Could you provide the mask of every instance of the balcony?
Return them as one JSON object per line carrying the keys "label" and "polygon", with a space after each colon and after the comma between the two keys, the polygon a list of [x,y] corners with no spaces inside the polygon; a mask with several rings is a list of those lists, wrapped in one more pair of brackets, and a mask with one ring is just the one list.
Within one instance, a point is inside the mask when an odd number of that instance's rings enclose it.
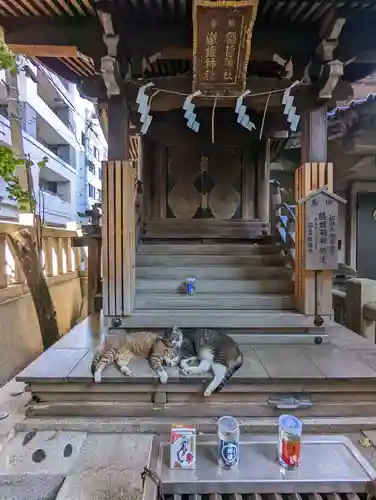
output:
{"label": "balcony", "polygon": [[[25,132],[23,133],[25,154],[30,157],[34,164],[46,157],[48,158],[47,165],[39,173],[36,168],[33,172],[34,186],[40,210],[43,211],[45,220],[50,223],[57,224],[63,224],[71,220],[76,220],[76,205],[75,201],[71,196],[71,192],[76,186],[77,172],[66,162],[60,158],[49,149],[34,138]],[[4,197],[0,204],[0,215],[3,217],[13,217],[17,215],[17,209],[16,204],[8,200],[4,183],[0,181],[0,197]],[[0,115],[0,142],[7,145],[11,145],[10,126],[9,121],[4,117]],[[54,193],[50,190],[42,188],[40,194],[38,188],[42,181],[58,183],[59,189]]]}

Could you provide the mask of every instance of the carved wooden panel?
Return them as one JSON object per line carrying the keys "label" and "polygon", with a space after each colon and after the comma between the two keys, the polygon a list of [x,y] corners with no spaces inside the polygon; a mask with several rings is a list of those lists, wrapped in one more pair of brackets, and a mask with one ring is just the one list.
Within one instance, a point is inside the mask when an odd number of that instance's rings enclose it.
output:
{"label": "carved wooden panel", "polygon": [[241,150],[237,148],[216,146],[212,151],[203,153],[198,149],[192,149],[176,147],[169,147],[167,153],[167,205],[166,210],[168,218],[193,219],[191,218],[226,220],[241,218],[242,214],[241,208],[242,176]]}

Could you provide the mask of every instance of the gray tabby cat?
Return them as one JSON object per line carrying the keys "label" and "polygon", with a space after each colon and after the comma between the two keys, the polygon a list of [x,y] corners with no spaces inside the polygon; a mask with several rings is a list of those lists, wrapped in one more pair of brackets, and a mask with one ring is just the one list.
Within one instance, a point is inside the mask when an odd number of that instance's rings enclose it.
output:
{"label": "gray tabby cat", "polygon": [[211,329],[198,329],[194,332],[184,333],[184,338],[181,350],[181,356],[180,367],[183,374],[203,374],[212,369],[214,377],[204,392],[204,396],[209,396],[214,392],[220,391],[233,375],[243,364],[243,355],[235,341],[227,334]]}

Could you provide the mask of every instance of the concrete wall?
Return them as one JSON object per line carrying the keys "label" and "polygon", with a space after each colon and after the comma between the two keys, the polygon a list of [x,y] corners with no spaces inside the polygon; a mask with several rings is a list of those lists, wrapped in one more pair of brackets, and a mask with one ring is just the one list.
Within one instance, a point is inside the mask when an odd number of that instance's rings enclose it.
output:
{"label": "concrete wall", "polygon": [[[42,342],[37,318],[30,293],[22,294],[10,299],[5,298],[9,295],[9,289],[0,290],[0,386],[10,379],[39,355],[42,351]],[[79,278],[75,272],[70,275],[58,276],[49,278],[49,286],[56,309],[60,335],[65,334],[81,319],[87,315],[87,278]]]}

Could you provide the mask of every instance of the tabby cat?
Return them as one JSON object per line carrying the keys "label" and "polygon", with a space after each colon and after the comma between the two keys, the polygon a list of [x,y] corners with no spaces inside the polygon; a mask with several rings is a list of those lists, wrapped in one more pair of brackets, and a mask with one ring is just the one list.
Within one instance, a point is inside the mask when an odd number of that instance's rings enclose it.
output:
{"label": "tabby cat", "polygon": [[211,369],[213,371],[214,377],[204,392],[204,396],[209,396],[214,392],[220,391],[233,375],[243,364],[243,355],[235,341],[227,334],[211,329],[198,329],[194,332],[184,333],[184,337],[181,349],[181,359],[179,364],[183,374],[203,374]]}
{"label": "tabby cat", "polygon": [[117,346],[107,344],[104,349],[94,355],[91,366],[91,371],[94,378],[94,382],[100,382],[102,378],[102,373],[106,366],[113,363],[117,366],[121,373],[127,376],[131,376],[131,371],[128,366],[131,359],[135,356],[141,357],[148,360],[149,365],[157,374],[161,383],[166,383],[168,379],[168,374],[163,365],[170,366],[174,366],[178,365],[180,357],[180,350],[183,339],[183,335],[180,329],[174,325],[171,331],[164,335],[146,331],[127,334],[117,341]]}

